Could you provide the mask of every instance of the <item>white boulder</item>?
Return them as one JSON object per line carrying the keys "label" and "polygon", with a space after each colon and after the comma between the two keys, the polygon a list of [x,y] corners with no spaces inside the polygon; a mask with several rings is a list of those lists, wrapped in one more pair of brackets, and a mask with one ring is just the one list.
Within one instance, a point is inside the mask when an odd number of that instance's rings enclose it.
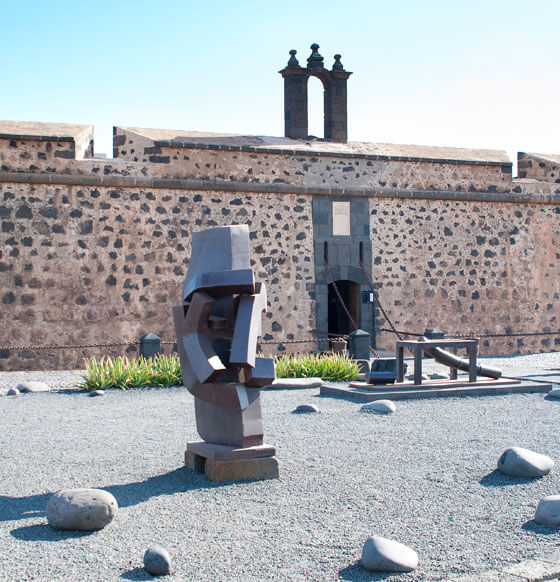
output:
{"label": "white boulder", "polygon": [[169,553],[163,548],[161,546],[153,545],[148,548],[145,553],[143,559],[144,563],[144,567],[147,571],[149,573],[156,576],[166,575],[170,573],[171,567],[171,559]]}
{"label": "white boulder", "polygon": [[100,489],[90,489],[83,488],[56,492],[50,497],[46,509],[47,522],[54,528],[65,530],[72,530],[89,531],[101,529],[110,523],[116,515],[118,508],[117,501],[111,493]]}
{"label": "white boulder", "polygon": [[378,536],[375,536],[367,538],[362,551],[362,565],[369,570],[379,572],[410,572],[417,568],[418,564],[418,554],[411,548],[399,542]]}
{"label": "white boulder", "polygon": [[45,383],[36,381],[27,381],[29,382],[24,382],[17,385],[17,389],[22,393],[28,393],[47,392],[51,391],[51,387]]}
{"label": "white boulder", "polygon": [[498,470],[507,475],[518,478],[538,478],[548,474],[554,465],[554,461],[548,456],[520,447],[513,447],[504,451],[500,457],[497,464]]}
{"label": "white boulder", "polygon": [[320,411],[318,407],[312,404],[301,404],[303,405],[298,405],[294,411],[292,412],[297,413],[319,413]]}
{"label": "white boulder", "polygon": [[396,410],[396,406],[394,402],[390,400],[383,399],[371,402],[362,406],[361,411],[365,412],[381,414],[393,414]]}
{"label": "white boulder", "polygon": [[550,526],[560,526],[560,495],[551,495],[553,496],[548,496],[541,499],[538,504],[535,515],[535,521],[540,524]]}

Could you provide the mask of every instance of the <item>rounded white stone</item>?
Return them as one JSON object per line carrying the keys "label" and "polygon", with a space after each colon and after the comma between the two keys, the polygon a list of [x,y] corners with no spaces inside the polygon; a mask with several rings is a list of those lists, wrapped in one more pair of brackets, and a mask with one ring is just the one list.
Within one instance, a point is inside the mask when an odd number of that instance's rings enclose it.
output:
{"label": "rounded white stone", "polygon": [[303,405],[298,405],[294,411],[292,412],[299,413],[319,413],[320,411],[318,407],[312,404],[301,404]]}
{"label": "rounded white stone", "polygon": [[28,393],[47,392],[51,391],[51,387],[43,382],[33,381],[29,381],[18,384],[17,388],[20,392],[24,393]]}
{"label": "rounded white stone", "polygon": [[166,575],[170,573],[171,567],[171,559],[169,553],[163,548],[161,546],[153,545],[148,548],[145,553],[143,558],[144,566],[148,573],[157,576]]}
{"label": "rounded white stone", "polygon": [[89,391],[89,395],[90,397],[103,396],[105,395],[105,391],[103,390],[98,389],[90,392]]}
{"label": "rounded white stone", "polygon": [[535,515],[535,521],[540,524],[551,526],[560,526],[560,495],[551,495],[553,496],[548,496],[541,499],[538,504]]}
{"label": "rounded white stone", "polygon": [[399,542],[378,536],[373,536],[366,539],[362,552],[362,565],[368,570],[380,572],[410,572],[417,568],[419,559],[417,553],[409,547]]}
{"label": "rounded white stone", "polygon": [[371,402],[362,406],[360,411],[381,414],[390,414],[396,412],[396,406],[393,401],[384,399]]}
{"label": "rounded white stone", "polygon": [[57,529],[88,531],[101,529],[111,522],[117,513],[118,507],[117,501],[111,493],[100,489],[89,489],[83,488],[56,492],[50,497],[46,509],[46,514],[49,525]]}
{"label": "rounded white stone", "polygon": [[548,474],[554,465],[554,461],[548,456],[520,447],[513,447],[506,450],[500,457],[497,464],[498,470],[507,475],[518,478],[538,478]]}

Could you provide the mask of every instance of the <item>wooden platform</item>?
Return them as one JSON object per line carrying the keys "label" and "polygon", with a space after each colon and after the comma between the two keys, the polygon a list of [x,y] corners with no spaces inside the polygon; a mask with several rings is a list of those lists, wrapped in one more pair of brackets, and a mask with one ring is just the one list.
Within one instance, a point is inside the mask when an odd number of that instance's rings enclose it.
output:
{"label": "wooden platform", "polygon": [[493,380],[486,378],[481,378],[474,383],[469,383],[467,378],[455,380],[430,380],[418,385],[411,382],[385,385],[371,385],[364,382],[352,382],[348,384],[332,385],[334,384],[323,385],[320,390],[320,395],[351,398],[363,402],[369,402],[384,399],[395,400],[446,397],[500,395],[514,393],[547,393],[552,389],[552,385],[527,381],[504,379]]}

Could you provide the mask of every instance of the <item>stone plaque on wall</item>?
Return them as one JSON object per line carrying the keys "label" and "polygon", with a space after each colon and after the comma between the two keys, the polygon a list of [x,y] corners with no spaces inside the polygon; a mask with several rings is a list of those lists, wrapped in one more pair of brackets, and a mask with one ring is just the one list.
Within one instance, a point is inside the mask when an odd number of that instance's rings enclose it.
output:
{"label": "stone plaque on wall", "polygon": [[333,201],[333,236],[350,236],[351,233],[350,228],[350,202],[341,202]]}

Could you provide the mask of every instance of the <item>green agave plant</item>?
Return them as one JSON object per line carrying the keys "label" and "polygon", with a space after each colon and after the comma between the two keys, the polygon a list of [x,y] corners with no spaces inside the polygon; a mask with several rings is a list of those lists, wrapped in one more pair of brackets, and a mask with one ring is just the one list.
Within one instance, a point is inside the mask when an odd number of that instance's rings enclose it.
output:
{"label": "green agave plant", "polygon": [[279,378],[298,378],[319,377],[324,380],[337,381],[348,381],[356,378],[359,372],[359,368],[355,361],[346,355],[332,353],[319,355],[309,354],[301,354],[276,358],[276,376]]}
{"label": "green agave plant", "polygon": [[[88,391],[100,389],[117,388],[124,390],[136,387],[149,386],[173,386],[182,384],[182,378],[179,359],[176,354],[166,355],[160,354],[149,358],[130,359],[125,356],[113,358],[105,356],[98,360],[94,357],[84,360],[86,372],[81,375],[82,381],[77,384],[78,388]],[[333,353],[320,355],[308,354],[285,356],[275,358],[276,366],[276,377],[281,378],[296,378],[319,377],[325,380],[336,381],[348,381],[356,378],[359,372],[357,364],[347,356]]]}
{"label": "green agave plant", "polygon": [[182,379],[178,357],[174,354],[168,356],[160,354],[149,358],[130,359],[124,356],[115,358],[103,357],[99,361],[94,357],[84,360],[86,373],[81,374],[83,380],[77,384],[78,388],[89,391],[98,389],[117,388],[125,390],[133,387],[150,386],[169,386],[182,384]]}

